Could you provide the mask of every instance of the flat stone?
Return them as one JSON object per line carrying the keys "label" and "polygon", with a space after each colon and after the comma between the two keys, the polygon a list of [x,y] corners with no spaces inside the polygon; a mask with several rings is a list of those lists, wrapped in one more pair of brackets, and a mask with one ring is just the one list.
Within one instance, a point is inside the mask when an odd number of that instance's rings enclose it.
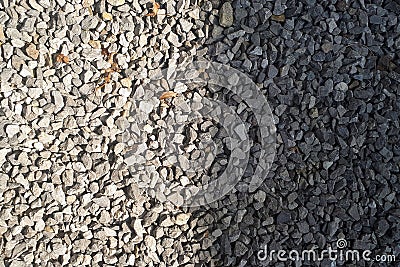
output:
{"label": "flat stone", "polygon": [[345,92],[348,90],[348,86],[345,82],[341,82],[339,83],[335,86],[336,91],[337,90],[339,90]]}
{"label": "flat stone", "polygon": [[101,207],[107,208],[107,210],[110,206],[110,199],[108,197],[104,196],[103,196],[99,198],[94,198],[93,201],[95,203]]}
{"label": "flat stone", "polygon": [[145,101],[141,101],[139,104],[139,109],[144,112],[146,113],[150,113],[153,110],[154,106],[154,105],[149,102]]}
{"label": "flat stone", "polygon": [[197,7],[192,10],[188,12],[188,15],[192,18],[196,20],[199,20],[200,18],[200,9]]}
{"label": "flat stone", "polygon": [[157,246],[156,248],[157,243],[156,239],[152,236],[148,235],[144,240],[145,243],[148,250],[155,251],[156,251]]}
{"label": "flat stone", "polygon": [[21,31],[25,32],[32,33],[34,30],[36,19],[37,18],[27,18],[23,24],[23,26],[21,30]]}
{"label": "flat stone", "polygon": [[131,88],[132,84],[132,79],[128,77],[126,78],[121,79],[121,81],[120,81],[123,86],[129,88]]}
{"label": "flat stone", "polygon": [[291,221],[291,214],[287,211],[283,211],[279,213],[277,217],[276,222],[279,224],[283,224],[287,223]]}

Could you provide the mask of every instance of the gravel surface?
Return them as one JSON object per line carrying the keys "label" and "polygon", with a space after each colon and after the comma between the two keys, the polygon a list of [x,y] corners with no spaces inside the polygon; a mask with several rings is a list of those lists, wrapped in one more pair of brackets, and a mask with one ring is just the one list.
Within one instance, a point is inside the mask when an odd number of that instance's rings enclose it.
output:
{"label": "gravel surface", "polygon": [[[160,0],[158,5],[148,0],[38,0],[20,1],[2,0],[0,4],[0,266],[341,266],[397,266],[398,262],[384,263],[357,261],[280,262],[276,259],[261,260],[257,253],[267,245],[270,250],[303,250],[316,247],[322,250],[342,239],[346,240],[349,249],[370,250],[375,254],[393,254],[400,258],[400,5],[394,1],[236,0],[232,1],[206,0]],[[247,107],[227,92],[181,86],[173,89],[179,96],[163,99],[145,86],[158,70],[168,67],[173,70],[182,64],[203,58],[230,66],[250,76],[267,99],[273,112],[277,130],[277,149],[274,163],[264,183],[259,188],[249,191],[241,182],[221,200],[199,208],[183,208],[159,200],[158,195],[144,194],[137,182],[137,174],[126,166],[133,164],[154,166],[153,175],[140,178],[151,182],[156,175],[184,185],[206,182],[218,176],[226,167],[229,156],[224,131],[210,120],[199,120],[187,126],[183,135],[176,135],[173,143],[182,144],[182,154],[165,156],[157,154],[159,147],[169,141],[160,129],[173,120],[186,120],[173,110],[183,99],[194,99],[192,110],[202,109],[200,98],[205,97],[224,99],[250,127],[254,120]],[[201,142],[213,139],[217,145],[216,158],[209,170],[190,172],[186,156],[195,161],[209,151]],[[139,134],[138,122],[144,122],[144,134],[136,146],[126,141],[126,129]],[[251,177],[257,163],[258,147],[250,148],[251,156],[243,179]],[[239,136],[244,129],[236,129]]]}

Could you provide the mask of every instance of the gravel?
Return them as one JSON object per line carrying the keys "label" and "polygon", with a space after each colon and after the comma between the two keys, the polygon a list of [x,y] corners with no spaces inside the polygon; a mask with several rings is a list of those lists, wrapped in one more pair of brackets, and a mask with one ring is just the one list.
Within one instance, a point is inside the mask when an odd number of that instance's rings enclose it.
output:
{"label": "gravel", "polygon": [[219,12],[219,24],[223,27],[230,27],[233,25],[234,21],[234,17],[233,10],[232,6],[230,2],[227,2],[223,3]]}
{"label": "gravel", "polygon": [[[400,5],[394,1],[314,1],[282,0],[272,1],[240,0],[158,1],[160,8],[155,16],[145,16],[154,10],[152,1],[132,0],[77,1],[65,0],[0,1],[0,266],[292,266],[277,260],[259,260],[258,251],[267,245],[268,249],[283,250],[335,247],[337,239],[345,239],[349,249],[371,249],[374,254],[394,254],[399,259],[400,225],[399,187],[400,83]],[[259,132],[253,115],[244,101],[222,89],[179,84],[174,89],[162,82],[156,87],[148,88],[149,79],[165,66],[175,70],[181,62],[191,62],[203,58],[230,66],[244,73],[254,81],[271,106],[277,130],[277,146],[275,160],[265,181],[257,188],[250,183],[260,157]],[[245,124],[229,124],[241,140],[251,136],[250,157],[242,179],[228,195],[213,203],[197,208],[182,207],[161,201],[167,197],[175,203],[183,203],[184,198],[173,189],[202,184],[215,179],[226,169],[230,158],[243,158],[246,151],[238,150],[232,156],[226,131],[212,119],[193,119],[187,115],[208,109],[202,101],[204,97],[224,101]],[[376,266],[376,262],[322,262],[301,262],[297,266]],[[178,94],[165,100],[159,100],[161,91],[173,91]],[[242,82],[236,74],[227,78],[229,85],[237,86]],[[180,133],[173,136],[175,122],[184,123]],[[160,180],[169,182],[171,186],[164,188]],[[380,266],[396,266],[388,262]],[[141,190],[150,183],[150,190]],[[226,121],[237,119],[227,116]]]}

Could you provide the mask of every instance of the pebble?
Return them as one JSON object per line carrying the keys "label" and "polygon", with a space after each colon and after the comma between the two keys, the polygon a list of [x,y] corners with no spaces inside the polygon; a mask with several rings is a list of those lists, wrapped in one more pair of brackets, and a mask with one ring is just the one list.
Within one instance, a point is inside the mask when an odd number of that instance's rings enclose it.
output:
{"label": "pebble", "polygon": [[180,19],[179,22],[182,27],[182,30],[185,32],[189,32],[192,28],[193,27],[193,23],[192,23],[185,19]]}
{"label": "pebble", "polygon": [[[4,162],[6,159],[6,155],[12,150],[5,148],[1,149],[0,150],[0,163]],[[1,175],[0,177],[1,179]]]}
{"label": "pebble", "polygon": [[27,46],[26,51],[27,55],[36,60],[37,58],[38,60],[39,55],[39,51],[37,50],[35,45],[31,44]]}
{"label": "pebble", "polygon": [[262,191],[257,191],[257,192],[254,197],[257,201],[262,202],[264,202],[266,198],[266,193]]}
{"label": "pebble", "polygon": [[179,41],[179,39],[178,35],[172,32],[170,32],[167,38],[168,41],[175,47],[180,47],[182,45]]}
{"label": "pebble", "polygon": [[39,128],[40,127],[45,128],[49,127],[51,122],[49,117],[45,116],[47,117],[42,118],[38,123]]}
{"label": "pebble", "polygon": [[135,234],[141,239],[143,239],[143,234],[146,233],[146,232],[141,223],[141,220],[140,219],[136,219],[133,225],[134,231],[135,229]]}
{"label": "pebble", "polygon": [[254,48],[250,53],[254,55],[258,55],[259,56],[263,54],[262,48],[258,46]]}
{"label": "pebble", "polygon": [[21,72],[20,70],[20,75],[23,77],[33,77],[33,70],[31,69],[27,66],[26,65],[22,65]]}
{"label": "pebble", "polygon": [[55,138],[53,135],[48,134],[44,132],[43,132],[38,136],[39,142],[41,142],[43,144],[47,144],[52,142]]}
{"label": "pebble", "polygon": [[0,42],[5,42],[6,38],[4,34],[4,30],[3,26],[0,26]]}
{"label": "pebble", "polygon": [[28,89],[28,94],[30,98],[31,96],[31,99],[36,99],[40,97],[40,96],[43,92],[43,90],[41,88],[37,87],[33,87]]}
{"label": "pebble", "polygon": [[271,19],[274,21],[281,22],[285,22],[286,20],[286,18],[284,14],[278,15],[273,15],[275,14],[271,15]]}
{"label": "pebble", "polygon": [[224,2],[219,12],[219,22],[220,26],[225,27],[230,27],[233,25],[234,21],[234,17],[233,10],[232,6],[230,2]]}
{"label": "pebble", "polygon": [[25,46],[25,42],[23,40],[17,39],[12,39],[11,42],[12,46],[17,48],[21,48]]}
{"label": "pebble", "polygon": [[198,7],[194,7],[193,9],[188,12],[189,17],[193,18],[195,20],[199,20],[200,18],[200,9]]}
{"label": "pebble", "polygon": [[107,21],[107,20],[110,21],[114,18],[113,17],[112,14],[111,14],[107,12],[103,12],[102,14],[102,18]]}
{"label": "pebble", "polygon": [[113,6],[120,6],[125,4],[125,0],[107,0],[107,3]]}
{"label": "pebble", "polygon": [[370,23],[373,24],[378,24],[376,25],[382,24],[383,20],[383,18],[381,16],[373,15],[368,19],[370,19]]}
{"label": "pebble", "polygon": [[54,200],[58,202],[59,204],[64,205],[66,204],[66,199],[65,194],[62,188],[62,186],[56,186],[52,192],[52,196]]}
{"label": "pebble", "polygon": [[332,51],[333,47],[333,44],[329,42],[323,44],[322,45],[321,47],[324,52],[324,53],[328,53],[328,52]]}
{"label": "pebble", "polygon": [[184,213],[176,215],[175,224],[179,225],[183,225],[187,224],[188,221],[190,217],[190,214],[182,214]]}
{"label": "pebble", "polygon": [[29,1],[29,5],[34,9],[40,12],[43,12],[44,10],[44,8],[40,5],[38,4],[36,0],[31,0],[33,1]]}
{"label": "pebble", "polygon": [[270,65],[268,68],[268,77],[270,78],[274,78],[278,75],[279,71],[274,65]]}
{"label": "pebble", "polygon": [[9,138],[13,138],[12,137],[20,132],[20,127],[17,125],[11,124],[7,126],[6,127],[6,132]]}
{"label": "pebble", "polygon": [[[18,162],[23,166],[27,166],[31,164],[32,164],[32,163],[29,158],[27,153],[26,152],[22,152],[18,157]],[[26,180],[23,179],[22,181],[19,181],[19,183],[24,184]],[[29,187],[28,183],[26,186]]]}

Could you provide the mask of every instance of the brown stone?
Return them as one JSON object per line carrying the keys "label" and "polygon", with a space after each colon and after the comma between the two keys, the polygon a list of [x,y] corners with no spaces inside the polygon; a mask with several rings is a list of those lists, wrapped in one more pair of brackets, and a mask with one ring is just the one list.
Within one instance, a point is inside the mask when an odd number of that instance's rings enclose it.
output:
{"label": "brown stone", "polygon": [[37,58],[38,60],[39,55],[39,51],[37,50],[35,45],[34,44],[30,44],[26,49],[26,51],[27,55],[36,60]]}
{"label": "brown stone", "polygon": [[284,14],[280,14],[282,15],[273,15],[272,14],[271,19],[278,22],[285,22],[285,18],[286,19]]}

